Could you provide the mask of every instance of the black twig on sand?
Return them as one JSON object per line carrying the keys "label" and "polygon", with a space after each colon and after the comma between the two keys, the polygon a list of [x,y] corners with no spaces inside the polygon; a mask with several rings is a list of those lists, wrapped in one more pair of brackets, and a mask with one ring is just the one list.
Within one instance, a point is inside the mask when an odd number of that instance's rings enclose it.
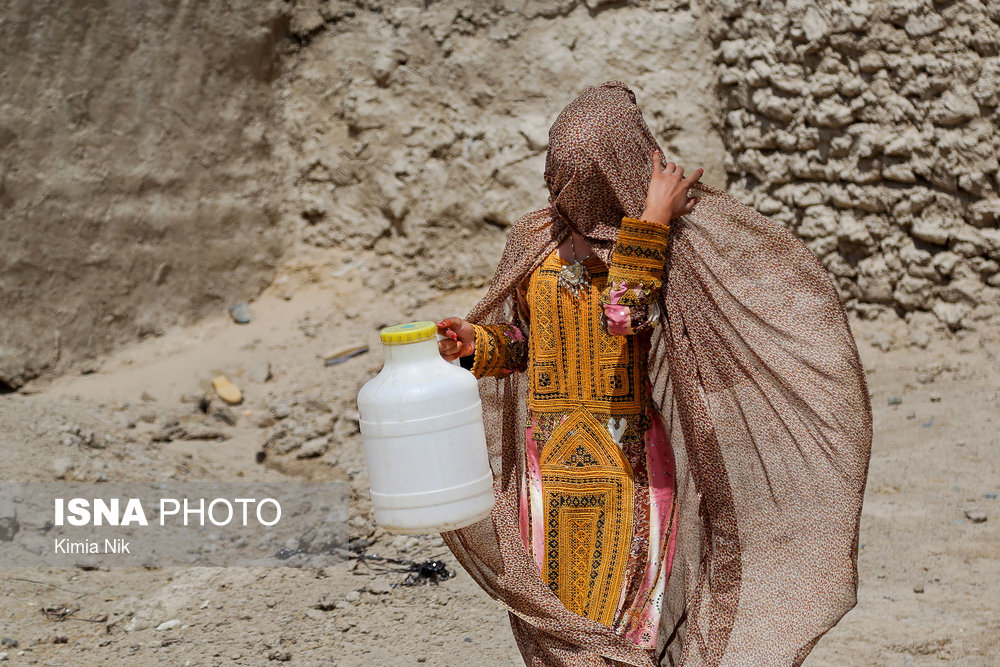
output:
{"label": "black twig on sand", "polygon": [[407,577],[399,584],[393,584],[393,588],[397,585],[410,586],[429,583],[436,585],[442,581],[453,577],[454,573],[440,560],[428,560],[420,562],[412,560],[395,558],[366,553],[362,550],[354,550],[352,557],[370,567],[374,562],[381,572],[389,572],[408,573]]}
{"label": "black twig on sand", "polygon": [[95,623],[106,623],[107,617],[93,619],[77,617],[75,615],[79,608],[73,608],[63,605],[41,607],[40,611],[49,621],[60,622],[67,620],[72,620]]}
{"label": "black twig on sand", "polygon": [[45,616],[47,620],[54,621],[62,621],[70,617],[78,611],[78,609],[56,604],[55,606],[47,606],[40,609],[41,613]]}

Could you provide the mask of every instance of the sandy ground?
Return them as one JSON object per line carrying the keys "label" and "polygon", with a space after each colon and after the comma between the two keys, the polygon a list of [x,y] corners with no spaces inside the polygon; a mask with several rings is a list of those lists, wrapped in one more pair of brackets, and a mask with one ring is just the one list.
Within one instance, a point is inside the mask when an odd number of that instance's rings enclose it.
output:
{"label": "sandy ground", "polygon": [[[351,536],[371,554],[420,561],[441,557],[457,575],[436,585],[401,586],[407,575],[377,562],[333,561],[323,568],[0,569],[0,650],[10,664],[85,665],[258,665],[280,660],[302,665],[516,665],[521,663],[504,612],[459,569],[438,537],[394,537],[372,525],[354,400],[358,389],[381,365],[376,329],[387,324],[465,312],[477,294],[462,291],[438,298],[415,291],[384,293],[364,257],[330,251],[296,258],[252,307],[253,322],[239,326],[223,315],[140,342],[63,377],[0,397],[0,468],[6,481],[344,479],[353,485]],[[961,337],[943,332],[910,332],[897,320],[853,322],[870,383],[875,413],[875,442],[862,525],[859,605],[819,643],[806,665],[1000,665],[1000,435],[1000,344],[991,329]],[[233,426],[197,411],[198,398],[211,395],[210,379],[221,371],[245,392]],[[337,366],[324,366],[323,355],[357,342],[369,343],[372,351]],[[74,609],[64,620],[50,620],[44,609]],[[175,439],[160,441],[171,428]]]}

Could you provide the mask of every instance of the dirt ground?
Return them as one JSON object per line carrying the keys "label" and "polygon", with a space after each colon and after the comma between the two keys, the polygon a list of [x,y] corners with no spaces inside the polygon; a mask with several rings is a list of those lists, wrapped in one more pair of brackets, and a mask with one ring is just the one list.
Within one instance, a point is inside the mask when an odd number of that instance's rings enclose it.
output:
{"label": "dirt ground", "polygon": [[[459,291],[440,298],[417,290],[380,291],[374,262],[364,255],[330,250],[300,255],[284,267],[273,286],[251,305],[253,322],[238,326],[225,314],[135,344],[56,379],[0,396],[0,465],[4,479],[31,481],[344,479],[353,485],[351,538],[368,541],[368,554],[420,561],[441,557],[457,575],[436,585],[401,586],[407,575],[377,561],[333,560],[324,568],[0,569],[0,655],[11,664],[80,665],[256,665],[279,661],[300,665],[521,665],[504,612],[463,573],[438,537],[394,537],[372,525],[354,398],[360,386],[381,367],[377,328],[392,323],[464,313],[478,295]],[[993,328],[960,336],[944,330],[909,329],[897,319],[852,322],[869,378],[875,416],[875,442],[862,524],[859,604],[818,645],[806,665],[1000,665],[1000,435],[1000,344]],[[210,379],[223,372],[244,391],[244,403],[230,411],[236,425],[211,417],[221,403],[215,398],[204,415],[196,408],[199,397],[212,396]],[[338,365],[325,366],[323,358],[354,343],[367,343],[372,351]],[[44,609],[74,609],[64,620],[52,620]]]}

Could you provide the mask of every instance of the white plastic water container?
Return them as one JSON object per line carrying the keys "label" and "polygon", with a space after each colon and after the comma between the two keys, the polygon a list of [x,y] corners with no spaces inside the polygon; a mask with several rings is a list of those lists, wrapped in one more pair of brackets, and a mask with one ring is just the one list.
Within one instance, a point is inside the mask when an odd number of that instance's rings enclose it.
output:
{"label": "white plastic water container", "polygon": [[381,333],[386,362],[380,373],[364,385],[358,395],[359,415],[371,486],[371,496],[376,522],[388,531],[411,534],[424,534],[452,530],[473,524],[489,514],[494,503],[492,470],[489,465],[477,379],[466,370],[445,361],[438,352],[436,325],[432,322],[413,322],[383,329]]}

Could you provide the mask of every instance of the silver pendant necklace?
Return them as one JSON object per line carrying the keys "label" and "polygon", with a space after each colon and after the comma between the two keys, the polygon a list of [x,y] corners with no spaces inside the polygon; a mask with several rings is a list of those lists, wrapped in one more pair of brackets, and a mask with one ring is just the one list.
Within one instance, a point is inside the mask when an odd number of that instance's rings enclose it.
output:
{"label": "silver pendant necklace", "polygon": [[590,284],[590,278],[589,273],[586,267],[577,256],[575,241],[575,234],[571,235],[573,258],[573,263],[564,265],[561,269],[558,275],[557,283],[561,288],[565,289],[575,298],[579,298],[579,296]]}

